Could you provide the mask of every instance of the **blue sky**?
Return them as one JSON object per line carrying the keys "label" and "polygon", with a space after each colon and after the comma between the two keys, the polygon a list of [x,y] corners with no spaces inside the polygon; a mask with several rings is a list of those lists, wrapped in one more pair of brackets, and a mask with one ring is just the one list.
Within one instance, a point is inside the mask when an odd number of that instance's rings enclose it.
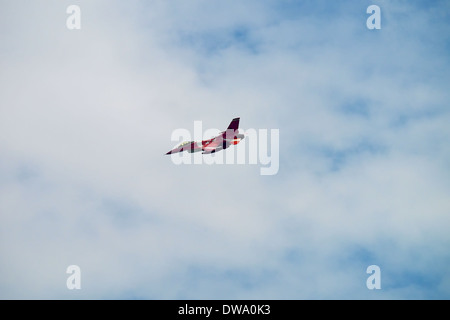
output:
{"label": "blue sky", "polygon": [[[445,1],[161,1],[77,1],[82,13],[80,31],[66,29],[67,9],[71,1],[1,1],[0,17],[0,295],[1,299],[449,299],[450,295],[450,228],[449,67],[449,4]],[[164,153],[172,147],[171,132],[178,128],[193,129],[194,121],[203,120],[203,128],[222,128],[239,115],[242,129],[280,129],[280,166],[277,175],[261,177],[259,165],[174,165]],[[74,263],[82,269],[82,290],[67,290],[65,269]],[[367,7],[374,4],[381,8],[381,30],[366,29]],[[367,266],[380,266],[382,290],[367,290]]]}

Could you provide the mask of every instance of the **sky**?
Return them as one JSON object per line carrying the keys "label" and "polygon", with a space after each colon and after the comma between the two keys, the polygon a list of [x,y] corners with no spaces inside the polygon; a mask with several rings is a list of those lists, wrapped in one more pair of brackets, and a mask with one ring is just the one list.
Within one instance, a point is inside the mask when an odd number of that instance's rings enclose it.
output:
{"label": "sky", "polygon": [[[450,91],[450,4],[446,1],[346,1],[245,0],[105,1],[0,0],[0,299],[450,299]],[[240,117],[241,129],[279,130],[279,168],[273,175],[261,175],[262,164],[175,164],[166,154],[177,142],[170,138],[175,129],[194,130],[194,121],[202,121],[203,128],[224,129],[234,117]],[[67,29],[67,8],[75,3],[80,9],[80,29]],[[381,29],[367,29],[368,6],[380,7]],[[81,289],[69,289],[67,267],[79,266]],[[381,289],[368,289],[368,266],[378,265]],[[220,153],[245,149],[244,142]]]}

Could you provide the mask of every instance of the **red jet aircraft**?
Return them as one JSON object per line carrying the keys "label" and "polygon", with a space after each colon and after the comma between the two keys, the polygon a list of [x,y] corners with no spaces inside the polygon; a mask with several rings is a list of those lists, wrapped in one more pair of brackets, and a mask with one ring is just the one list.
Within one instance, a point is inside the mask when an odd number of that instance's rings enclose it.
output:
{"label": "red jet aircraft", "polygon": [[227,148],[231,145],[237,145],[245,137],[244,134],[240,134],[238,129],[239,123],[240,118],[234,118],[229,125],[226,131],[221,132],[218,136],[212,138],[207,140],[195,141],[187,141],[183,142],[178,145],[172,150],[166,153],[167,155],[184,151],[187,151],[191,153],[201,151],[203,151],[202,154],[208,154],[216,152]]}

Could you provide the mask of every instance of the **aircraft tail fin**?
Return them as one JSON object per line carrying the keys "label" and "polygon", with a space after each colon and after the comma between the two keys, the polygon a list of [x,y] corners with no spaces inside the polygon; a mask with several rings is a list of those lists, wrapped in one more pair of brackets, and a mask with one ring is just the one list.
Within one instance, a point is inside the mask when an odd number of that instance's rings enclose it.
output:
{"label": "aircraft tail fin", "polygon": [[238,130],[239,124],[239,122],[240,118],[234,118],[229,125],[227,129],[228,130],[234,130],[234,131]]}

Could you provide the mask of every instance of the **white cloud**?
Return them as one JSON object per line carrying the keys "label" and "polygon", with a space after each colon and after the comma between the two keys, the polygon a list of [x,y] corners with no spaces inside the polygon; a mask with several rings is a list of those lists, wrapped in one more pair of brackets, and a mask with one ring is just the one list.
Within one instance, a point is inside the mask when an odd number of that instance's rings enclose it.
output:
{"label": "white cloud", "polygon": [[[381,6],[386,22],[379,31],[364,30],[366,14],[348,3],[326,13],[306,6],[283,20],[284,10],[257,2],[220,2],[219,7],[203,1],[169,3],[164,1],[124,4],[102,1],[80,1],[83,29],[70,31],[65,28],[66,4],[47,5],[43,2],[8,2],[0,18],[2,31],[0,121],[0,244],[0,297],[5,298],[260,298],[428,298],[448,296],[448,209],[448,147],[446,73],[434,71],[437,64],[447,71],[448,59],[442,55],[440,37],[433,33],[437,25],[421,29],[418,39],[408,35],[402,5],[386,3]],[[225,126],[234,116],[241,116],[241,128],[280,128],[280,172],[274,176],[259,176],[259,167],[252,165],[174,165],[164,153],[171,148],[170,133],[177,128],[193,129],[193,120],[203,120],[204,129]],[[382,292],[375,293],[365,287],[367,265],[378,263],[382,269]],[[82,271],[82,290],[75,292],[65,288],[67,265],[78,264]],[[411,8],[419,21],[430,21],[430,13]],[[422,44],[431,33],[430,49]]]}

